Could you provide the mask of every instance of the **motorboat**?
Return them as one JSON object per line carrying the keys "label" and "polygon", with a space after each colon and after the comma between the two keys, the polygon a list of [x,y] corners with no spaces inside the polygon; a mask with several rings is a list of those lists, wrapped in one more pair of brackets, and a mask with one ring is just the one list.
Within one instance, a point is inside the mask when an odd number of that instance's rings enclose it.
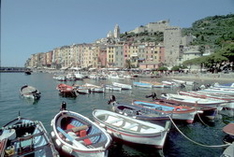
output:
{"label": "motorboat", "polygon": [[61,96],[68,97],[77,97],[78,96],[78,92],[76,92],[75,88],[72,86],[65,84],[61,84],[63,83],[59,84],[58,84],[56,88],[59,92]]}
{"label": "motorboat", "polygon": [[193,123],[195,116],[198,113],[202,113],[204,112],[196,109],[197,108],[185,106],[179,105],[173,105],[166,103],[158,101],[148,102],[150,101],[137,100],[133,100],[132,103],[132,105],[142,107],[142,112],[147,111],[153,113],[160,113],[163,117],[167,116],[168,120],[169,115],[173,120],[182,120],[187,122],[188,123]]}
{"label": "motorboat", "polygon": [[113,85],[119,87],[123,88],[121,89],[124,90],[131,90],[132,89],[132,85],[123,83],[116,82],[112,82]]}
{"label": "motorboat", "polygon": [[148,88],[152,88],[153,86],[153,85],[149,83],[139,82],[135,82],[137,81],[133,82],[133,85],[137,87]]}
{"label": "motorboat", "polygon": [[36,88],[32,86],[28,85],[25,85],[21,87],[20,90],[20,95],[23,97],[35,100],[39,100],[41,96],[41,92]]}

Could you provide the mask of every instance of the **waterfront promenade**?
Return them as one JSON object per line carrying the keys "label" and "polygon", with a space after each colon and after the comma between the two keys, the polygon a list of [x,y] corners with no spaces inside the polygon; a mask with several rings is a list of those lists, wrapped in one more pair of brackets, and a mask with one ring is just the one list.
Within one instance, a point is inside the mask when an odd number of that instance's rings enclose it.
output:
{"label": "waterfront promenade", "polygon": [[234,73],[227,73],[229,74],[221,73],[205,73],[207,74],[200,73],[194,74],[190,73],[186,74],[182,73],[180,74],[176,74],[164,75],[161,77],[166,78],[176,79],[189,80],[197,80],[202,82],[205,81],[219,82],[221,81],[234,82]]}

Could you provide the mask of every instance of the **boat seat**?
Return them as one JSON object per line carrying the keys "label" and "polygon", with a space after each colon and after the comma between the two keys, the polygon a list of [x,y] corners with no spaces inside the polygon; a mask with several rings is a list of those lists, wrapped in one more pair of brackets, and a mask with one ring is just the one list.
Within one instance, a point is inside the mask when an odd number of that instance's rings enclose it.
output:
{"label": "boat seat", "polygon": [[99,136],[102,134],[100,132],[98,133],[93,134],[89,135],[85,134],[87,133],[83,131],[84,132],[80,131],[82,132],[80,136],[81,137],[76,138],[75,140],[79,141],[82,140],[84,141],[86,145],[91,145],[92,143],[90,139],[88,139],[95,136]]}
{"label": "boat seat", "polygon": [[69,124],[67,127],[68,129],[64,131],[67,132],[72,131],[76,133],[82,130],[87,130],[88,128],[88,126],[87,125],[83,125],[81,126],[75,127]]}
{"label": "boat seat", "polygon": [[120,118],[121,119],[116,119],[108,121],[105,122],[112,123],[116,123],[124,120]]}
{"label": "boat seat", "polygon": [[139,125],[135,123],[130,125],[126,127],[124,128],[126,129],[130,129]]}

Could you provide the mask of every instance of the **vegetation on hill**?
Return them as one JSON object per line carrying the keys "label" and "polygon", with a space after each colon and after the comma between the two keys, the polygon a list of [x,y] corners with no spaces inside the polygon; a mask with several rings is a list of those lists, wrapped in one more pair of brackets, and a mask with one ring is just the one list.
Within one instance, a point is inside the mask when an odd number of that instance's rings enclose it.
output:
{"label": "vegetation on hill", "polygon": [[159,31],[151,33],[150,33],[147,31],[139,33],[135,33],[131,32],[131,33],[126,32],[120,35],[121,40],[124,41],[131,41],[140,43],[145,42],[155,42],[157,44],[161,42],[163,42],[163,32],[159,32]]}
{"label": "vegetation on hill", "polygon": [[214,49],[214,53],[208,56],[203,56],[195,59],[189,60],[184,62],[185,65],[197,64],[201,64],[201,68],[205,67],[209,69],[213,72],[217,72],[223,70],[234,70],[233,64],[234,60],[234,14],[229,14],[227,15],[206,17],[206,18],[196,21],[193,23],[191,28],[184,28],[183,31],[183,35],[193,34],[196,38],[191,44],[192,45],[200,45],[200,47],[209,46]]}

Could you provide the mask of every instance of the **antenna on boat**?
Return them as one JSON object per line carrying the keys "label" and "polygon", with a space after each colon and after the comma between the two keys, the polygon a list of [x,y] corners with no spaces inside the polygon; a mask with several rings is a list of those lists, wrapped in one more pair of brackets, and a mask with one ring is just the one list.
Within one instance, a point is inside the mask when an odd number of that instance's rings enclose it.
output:
{"label": "antenna on boat", "polygon": [[20,111],[18,111],[18,119],[21,119]]}

